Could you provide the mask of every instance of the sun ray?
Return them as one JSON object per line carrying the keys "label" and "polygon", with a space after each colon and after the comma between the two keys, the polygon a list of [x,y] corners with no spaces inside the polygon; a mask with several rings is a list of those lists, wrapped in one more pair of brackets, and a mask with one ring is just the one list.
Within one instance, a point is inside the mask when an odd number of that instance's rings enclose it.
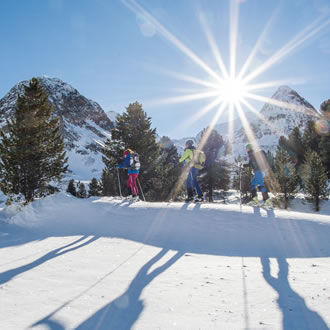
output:
{"label": "sun ray", "polygon": [[244,78],[243,81],[247,83],[258,76],[265,71],[278,62],[297,48],[324,28],[330,23],[330,18],[321,24],[320,23],[325,17],[321,17],[313,22],[303,30],[295,37],[291,40],[266,61],[255,70]]}
{"label": "sun ray", "polygon": [[182,129],[189,127],[191,125],[200,119],[209,112],[217,106],[223,101],[222,98],[218,97],[220,98],[216,98],[213,102],[209,103],[199,111],[191,117],[184,122],[180,127]]}
{"label": "sun ray", "polygon": [[180,73],[175,72],[171,72],[167,71],[167,73],[164,69],[164,73],[170,76],[171,76],[175,77],[184,81],[191,82],[191,83],[207,87],[211,88],[215,88],[214,89],[218,87],[218,84],[210,82],[211,81],[201,79],[191,76]]}
{"label": "sun ray", "polygon": [[157,106],[171,104],[182,103],[191,101],[204,99],[206,98],[215,97],[219,96],[219,93],[215,90],[213,91],[199,93],[195,93],[188,95],[174,96],[176,97],[170,97],[162,99],[152,100],[146,101],[146,105],[149,106]]}
{"label": "sun ray", "polygon": [[241,102],[259,118],[263,122],[267,125],[274,131],[280,134],[281,135],[285,135],[285,132],[277,127],[276,127],[268,120],[259,112],[245,99],[244,98]]}
{"label": "sun ray", "polygon": [[233,116],[234,114],[234,104],[231,103],[229,106],[229,112],[228,129],[228,143],[231,145],[233,142],[234,124]]}
{"label": "sun ray", "polygon": [[302,113],[308,113],[312,116],[317,116],[317,114],[313,108],[305,107],[307,106],[302,106],[291,103],[286,102],[277,100],[259,95],[254,94],[250,93],[245,93],[245,97],[251,98],[256,100],[259,101],[277,106],[283,108],[291,110]]}
{"label": "sun ray", "polygon": [[175,46],[191,59],[208,73],[218,81],[223,81],[216,72],[215,72],[191,50],[182,42],[170,32],[157,20],[146,10],[141,6],[134,0],[120,0],[124,5],[136,14],[140,14],[146,17],[156,28],[158,32]]}
{"label": "sun ray", "polygon": [[227,105],[227,103],[225,102],[223,103],[222,103],[215,115],[212,119],[201,139],[198,146],[199,149],[203,149],[203,148],[207,141],[214,127],[221,116]]}
{"label": "sun ray", "polygon": [[251,64],[251,63],[255,57],[261,45],[265,38],[266,34],[267,34],[269,29],[278,13],[279,7],[276,8],[278,9],[274,12],[273,13],[270,19],[268,20],[266,25],[263,31],[259,37],[254,47],[243,66],[242,67],[237,77],[238,79],[242,79],[242,78],[247,70]]}
{"label": "sun ray", "polygon": [[212,33],[210,30],[204,15],[200,15],[200,21],[203,29],[208,41],[219,67],[222,74],[225,79],[229,79],[229,75],[225,65],[222,58],[221,54],[217,46]]}
{"label": "sun ray", "polygon": [[[249,143],[253,143],[255,151],[256,150],[260,150],[261,149],[259,144],[258,143],[245,115],[240,104],[237,105],[237,110],[242,122],[243,126],[248,138]],[[268,181],[269,186],[270,184],[271,191],[274,191],[274,187],[275,187],[277,183],[274,174],[269,166],[267,166],[268,162],[267,158],[262,154],[261,153],[260,157],[256,158],[256,162],[257,160],[259,168],[267,167],[269,168],[267,173]]]}
{"label": "sun ray", "polygon": [[248,91],[264,89],[281,86],[285,85],[296,84],[303,84],[305,81],[305,79],[292,78],[288,78],[288,79],[279,80],[269,81],[263,83],[253,84],[247,84],[245,88],[246,91]]}
{"label": "sun ray", "polygon": [[230,71],[230,76],[231,78],[235,77],[236,73],[236,58],[237,44],[238,30],[239,8],[239,1],[230,1],[230,30],[229,28],[230,37],[229,42],[230,40],[230,62],[229,64],[230,68],[229,73]]}
{"label": "sun ray", "polygon": [[254,133],[244,113],[240,104],[238,102],[236,105],[237,112],[241,121],[244,130],[247,136],[249,142],[254,143],[255,145],[256,138]]}

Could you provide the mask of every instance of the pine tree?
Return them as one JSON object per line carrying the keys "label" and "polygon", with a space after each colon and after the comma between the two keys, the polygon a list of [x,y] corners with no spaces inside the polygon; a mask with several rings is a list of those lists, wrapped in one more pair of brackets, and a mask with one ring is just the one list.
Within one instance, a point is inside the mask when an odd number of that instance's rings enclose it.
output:
{"label": "pine tree", "polygon": [[295,127],[290,134],[287,141],[287,147],[286,149],[289,154],[291,158],[296,159],[296,168],[300,168],[298,167],[304,162],[305,156],[305,147],[304,145],[302,136],[298,127]]}
{"label": "pine tree", "polygon": [[201,186],[203,191],[208,191],[208,197],[210,202],[213,202],[213,193],[215,189],[219,189],[228,190],[230,182],[229,164],[223,160],[218,159],[219,150],[224,146],[224,142],[222,136],[215,130],[210,130],[210,128],[207,128],[202,131],[201,141],[205,142],[202,148],[205,154],[206,158],[205,167],[202,171],[202,176],[200,180]]}
{"label": "pine tree", "polygon": [[321,158],[323,165],[325,168],[328,177],[330,180],[330,135],[326,136],[322,136],[320,140],[319,147],[319,154]]}
{"label": "pine tree", "polygon": [[[151,118],[144,112],[141,104],[135,102],[127,107],[125,112],[121,115],[117,116],[115,128],[112,131],[112,138],[107,140],[102,151],[104,155],[103,160],[106,166],[107,174],[112,173],[113,178],[116,174],[116,165],[123,161],[122,155],[125,149],[129,148],[138,153],[140,158],[141,166],[139,177],[144,194],[148,199],[153,200],[157,199],[157,194],[154,188],[154,180],[157,176],[157,166],[159,166],[159,146],[156,141],[156,130],[151,128]],[[120,170],[120,179],[123,185],[127,178],[127,174],[124,170]],[[105,182],[102,183],[104,187]]]}
{"label": "pine tree", "polygon": [[50,182],[60,181],[67,169],[67,159],[65,154],[63,138],[60,131],[59,119],[52,116],[53,109],[48,101],[48,97],[37,78],[33,78],[29,83],[29,86],[24,86],[24,95],[18,96],[15,112],[13,118],[7,120],[6,127],[0,131],[1,142],[0,143],[0,187],[3,192],[8,195],[10,200],[15,195],[23,195],[26,203],[31,202],[36,197],[41,197],[53,191]]}
{"label": "pine tree", "polygon": [[316,152],[317,153],[319,153],[319,144],[321,139],[315,128],[315,122],[313,121],[308,121],[302,137],[303,144],[305,148],[304,150],[310,149]]}
{"label": "pine tree", "polygon": [[330,120],[330,99],[327,99],[329,100],[323,102],[320,107],[320,109],[325,119]]}
{"label": "pine tree", "polygon": [[77,192],[76,196],[80,198],[87,198],[87,193],[86,189],[85,184],[79,181],[77,184]]}
{"label": "pine tree", "polygon": [[116,176],[116,172],[112,171],[110,171],[106,168],[104,168],[102,172],[100,187],[103,196],[118,196],[120,195],[120,191],[118,185],[118,179]]}
{"label": "pine tree", "polygon": [[303,170],[302,172],[303,176],[304,188],[308,200],[312,201],[313,204],[316,211],[320,211],[320,203],[321,199],[327,199],[329,194],[328,179],[326,174],[325,169],[320,158],[316,152],[309,150],[306,156],[306,160],[303,166]]}
{"label": "pine tree", "polygon": [[276,184],[273,185],[275,192],[281,194],[276,197],[275,201],[279,203],[282,207],[286,209],[289,205],[289,200],[295,197],[295,196],[298,191],[298,177],[290,156],[284,148],[278,147],[275,160],[273,173]]}
{"label": "pine tree", "polygon": [[328,100],[323,102],[320,107],[322,115],[321,124],[325,126],[325,129],[322,130],[322,134],[319,145],[320,155],[322,162],[325,167],[329,180],[330,178],[330,99]]}
{"label": "pine tree", "polygon": [[89,187],[88,192],[88,196],[99,196],[101,195],[101,191],[99,183],[97,179],[96,178],[92,178],[92,179],[88,186]]}
{"label": "pine tree", "polygon": [[178,163],[179,156],[176,148],[170,138],[163,136],[159,142],[160,152],[159,164],[157,167],[157,173],[154,179],[154,189],[158,200],[166,201],[175,199],[178,192],[176,190],[176,185],[179,180],[182,171],[183,165]]}
{"label": "pine tree", "polygon": [[74,181],[75,180],[71,179],[68,184],[67,190],[66,191],[74,196],[78,195],[77,194],[76,188],[74,182]]}

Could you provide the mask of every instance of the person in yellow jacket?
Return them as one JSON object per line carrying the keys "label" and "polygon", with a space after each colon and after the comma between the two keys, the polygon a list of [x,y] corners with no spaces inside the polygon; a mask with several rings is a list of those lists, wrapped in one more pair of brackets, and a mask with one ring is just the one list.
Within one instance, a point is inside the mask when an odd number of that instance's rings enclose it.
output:
{"label": "person in yellow jacket", "polygon": [[188,165],[190,168],[187,176],[186,183],[187,195],[186,202],[193,201],[194,199],[194,189],[195,189],[198,196],[195,200],[196,201],[203,201],[203,197],[201,189],[199,184],[197,180],[197,176],[199,169],[203,167],[194,161],[194,150],[196,149],[193,144],[195,144],[193,140],[190,139],[186,141],[185,145],[186,147],[183,156],[179,159],[179,163],[185,161]]}

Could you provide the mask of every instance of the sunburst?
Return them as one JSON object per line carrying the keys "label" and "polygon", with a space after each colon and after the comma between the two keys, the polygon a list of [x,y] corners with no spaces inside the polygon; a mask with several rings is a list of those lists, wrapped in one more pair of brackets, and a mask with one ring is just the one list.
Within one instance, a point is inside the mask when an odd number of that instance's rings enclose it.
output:
{"label": "sunburst", "polygon": [[215,59],[218,67],[214,70],[191,50],[145,9],[134,0],[121,0],[125,5],[137,15],[142,15],[155,26],[158,32],[207,73],[208,78],[204,79],[178,73],[172,74],[177,78],[199,86],[203,89],[193,93],[150,102],[150,104],[165,104],[204,99],[211,99],[199,112],[190,118],[189,125],[199,119],[212,110],[217,109],[199,145],[202,149],[210,133],[225,110],[229,111],[228,138],[232,141],[233,127],[233,112],[237,112],[249,141],[256,143],[254,134],[244,113],[243,106],[252,111],[268,125],[274,129],[270,123],[249,103],[248,99],[271,104],[296,111],[306,111],[305,107],[278,101],[262,96],[255,92],[281,84],[287,84],[293,79],[287,79],[279,81],[269,81],[255,84],[254,80],[273,66],[295,51],[303,44],[329,25],[330,21],[329,17],[325,16],[320,17],[307,26],[280,48],[263,63],[252,71],[251,64],[259,49],[269,27],[275,17],[276,11],[272,16],[257,41],[252,51],[239,71],[236,66],[237,44],[240,2],[239,0],[230,0],[230,11],[229,66],[225,65],[221,52],[203,14],[199,12],[200,23]]}

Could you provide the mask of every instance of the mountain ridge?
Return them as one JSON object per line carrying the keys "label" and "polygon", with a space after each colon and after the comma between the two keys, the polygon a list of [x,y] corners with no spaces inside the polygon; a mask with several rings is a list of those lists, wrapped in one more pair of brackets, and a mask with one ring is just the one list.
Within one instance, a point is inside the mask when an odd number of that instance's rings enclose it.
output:
{"label": "mountain ridge", "polygon": [[[53,115],[60,117],[65,144],[65,149],[69,157],[69,176],[79,179],[90,179],[95,176],[100,176],[103,165],[100,150],[100,145],[94,141],[100,140],[103,141],[110,136],[110,132],[114,125],[100,105],[96,102],[87,98],[78,92],[78,90],[58,78],[53,78],[43,76],[37,77],[48,94],[48,98],[54,109]],[[24,93],[24,86],[28,85],[29,81],[25,80],[18,83],[0,100],[0,126],[5,126],[5,118],[9,117],[13,114],[16,104],[17,96]]]}
{"label": "mountain ridge", "polygon": [[[114,111],[105,112],[98,103],[85,97],[72,86],[58,78],[50,78],[42,75],[38,79],[49,95],[49,100],[54,108],[54,114],[60,117],[65,143],[65,147],[69,160],[69,171],[68,176],[80,180],[89,180],[94,177],[100,177],[104,167],[99,142],[103,143],[106,138],[111,137],[111,130],[114,126],[116,118],[119,114]],[[266,151],[275,152],[280,136],[288,136],[294,127],[304,128],[308,120],[317,120],[318,114],[312,105],[291,88],[287,86],[280,86],[270,99],[270,103],[265,103],[259,113],[247,112],[245,114],[254,136],[253,141],[249,139],[239,118],[234,121],[234,129],[231,160],[239,155],[245,155],[245,145],[248,141],[256,144]],[[28,80],[17,83],[0,101],[0,126],[5,125],[5,119],[12,115],[16,104],[17,96],[23,93],[23,86],[28,84]],[[228,123],[219,123],[213,128],[228,142]],[[179,139],[172,139],[173,143],[177,147],[179,154],[183,154],[186,137]],[[201,136],[201,130],[193,139],[198,142]]]}

